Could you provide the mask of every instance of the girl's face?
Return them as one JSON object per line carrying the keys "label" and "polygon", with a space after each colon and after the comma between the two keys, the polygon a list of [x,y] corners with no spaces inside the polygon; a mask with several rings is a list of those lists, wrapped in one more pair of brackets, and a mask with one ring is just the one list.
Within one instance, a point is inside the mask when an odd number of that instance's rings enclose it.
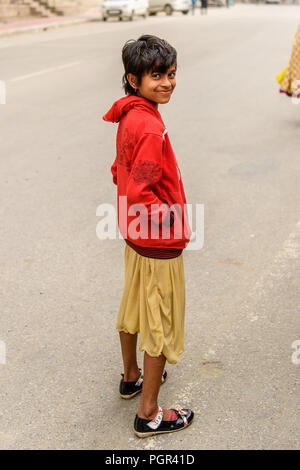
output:
{"label": "girl's face", "polygon": [[151,101],[157,108],[159,104],[163,104],[168,103],[176,85],[176,64],[172,64],[168,70],[164,73],[151,71],[143,75],[141,81],[140,85],[137,85],[136,77],[129,73],[127,77],[130,84],[133,88],[137,88],[137,96],[145,98]]}

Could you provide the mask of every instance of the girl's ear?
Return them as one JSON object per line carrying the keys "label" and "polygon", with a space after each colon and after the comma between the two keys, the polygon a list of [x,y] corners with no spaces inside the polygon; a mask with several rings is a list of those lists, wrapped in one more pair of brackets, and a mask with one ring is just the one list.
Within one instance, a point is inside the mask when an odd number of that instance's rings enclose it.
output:
{"label": "girl's ear", "polygon": [[134,75],[130,73],[128,73],[126,77],[130,85],[133,89],[137,90],[137,77]]}

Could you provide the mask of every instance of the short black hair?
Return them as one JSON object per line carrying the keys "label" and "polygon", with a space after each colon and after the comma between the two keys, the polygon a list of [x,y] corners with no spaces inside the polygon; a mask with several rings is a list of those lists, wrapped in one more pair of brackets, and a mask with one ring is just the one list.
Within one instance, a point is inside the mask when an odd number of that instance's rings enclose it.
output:
{"label": "short black hair", "polygon": [[166,41],[153,35],[142,35],[136,40],[131,39],[126,42],[122,50],[122,59],[125,71],[125,72],[122,78],[122,84],[126,95],[131,94],[135,94],[135,90],[132,88],[127,79],[127,74],[131,73],[137,77],[138,85],[140,84],[143,75],[151,71],[165,73],[173,63],[177,64],[177,51]]}

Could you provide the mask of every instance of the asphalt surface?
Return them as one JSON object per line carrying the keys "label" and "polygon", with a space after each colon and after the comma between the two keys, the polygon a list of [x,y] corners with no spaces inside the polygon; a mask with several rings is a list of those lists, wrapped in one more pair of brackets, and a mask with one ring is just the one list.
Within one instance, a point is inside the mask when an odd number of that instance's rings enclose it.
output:
{"label": "asphalt surface", "polygon": [[[0,213],[0,338],[6,349],[6,364],[0,364],[0,448],[5,449],[293,449],[299,448],[299,361],[293,361],[293,342],[300,339],[299,316],[299,241],[300,237],[299,182],[300,106],[279,93],[275,75],[286,66],[300,17],[300,6],[242,5],[227,9],[210,9],[207,16],[161,16],[127,22],[91,23],[59,30],[0,39],[0,79],[6,82],[6,104],[1,106]],[[133,435],[132,426],[139,398],[127,401],[119,399],[118,388],[122,366],[118,336],[114,328],[124,282],[124,240],[99,240],[96,235],[97,207],[104,203],[116,204],[116,189],[112,182],[110,167],[114,159],[116,127],[100,118],[122,94],[120,50],[124,42],[143,33],[156,34],[167,39],[178,51],[177,88],[169,104],[160,108],[180,167],[188,203],[204,205],[204,246],[198,250],[185,250],[186,306],[185,351],[178,365],[167,367],[169,377],[159,396],[159,405],[190,407],[195,411],[194,424],[183,432],[142,440]]]}

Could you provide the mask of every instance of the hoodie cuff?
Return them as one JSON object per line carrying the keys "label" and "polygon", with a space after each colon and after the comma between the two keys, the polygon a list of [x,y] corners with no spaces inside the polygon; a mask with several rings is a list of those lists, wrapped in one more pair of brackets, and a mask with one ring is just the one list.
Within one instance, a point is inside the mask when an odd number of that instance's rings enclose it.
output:
{"label": "hoodie cuff", "polygon": [[[174,224],[175,218],[175,214],[171,209],[168,203],[166,202],[168,201],[162,200],[168,207],[169,210],[170,224],[169,224],[166,222],[161,223],[165,226],[169,225],[170,227]],[[167,220],[167,218],[163,219],[166,220]]]}

